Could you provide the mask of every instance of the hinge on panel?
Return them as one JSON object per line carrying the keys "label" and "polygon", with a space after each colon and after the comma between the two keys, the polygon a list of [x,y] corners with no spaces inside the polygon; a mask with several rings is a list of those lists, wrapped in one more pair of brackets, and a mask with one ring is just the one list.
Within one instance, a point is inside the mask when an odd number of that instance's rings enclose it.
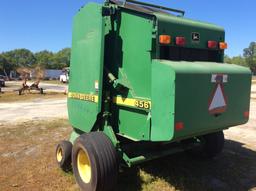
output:
{"label": "hinge on panel", "polygon": [[102,16],[110,16],[115,14],[116,12],[116,7],[112,6],[103,6],[102,9]]}

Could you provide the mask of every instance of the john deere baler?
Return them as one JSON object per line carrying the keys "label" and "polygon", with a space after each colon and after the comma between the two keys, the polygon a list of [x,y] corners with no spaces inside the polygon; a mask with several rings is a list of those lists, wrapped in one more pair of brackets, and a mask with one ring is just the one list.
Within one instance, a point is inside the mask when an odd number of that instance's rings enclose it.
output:
{"label": "john deere baler", "polygon": [[115,184],[119,166],[130,166],[188,149],[193,150],[196,146],[199,155],[205,157],[213,157],[221,152],[224,142],[223,130],[230,127],[246,123],[249,117],[249,110],[251,79],[250,70],[244,67],[223,63],[224,51],[227,47],[224,29],[212,24],[186,19],[183,11],[135,1],[128,1],[122,2],[111,0],[103,4],[89,3],[80,10],[74,19],[72,51],[69,85],[68,102],[68,109],[70,124],[74,128],[69,141],[63,141],[57,146],[56,153],[57,161],[62,169],[67,170],[72,166],[77,182],[82,190],[111,190]]}

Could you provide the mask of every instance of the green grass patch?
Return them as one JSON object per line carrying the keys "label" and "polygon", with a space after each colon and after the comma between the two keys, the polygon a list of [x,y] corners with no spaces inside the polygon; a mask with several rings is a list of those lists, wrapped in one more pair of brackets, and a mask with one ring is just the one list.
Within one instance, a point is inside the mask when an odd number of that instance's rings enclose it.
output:
{"label": "green grass patch", "polygon": [[41,81],[44,83],[51,84],[59,85],[63,85],[63,83],[62,83],[58,80],[45,80]]}

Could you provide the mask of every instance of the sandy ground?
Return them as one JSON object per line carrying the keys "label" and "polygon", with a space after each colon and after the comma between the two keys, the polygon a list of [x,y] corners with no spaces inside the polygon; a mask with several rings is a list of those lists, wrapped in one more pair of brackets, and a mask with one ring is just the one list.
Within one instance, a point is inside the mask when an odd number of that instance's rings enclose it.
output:
{"label": "sandy ground", "polygon": [[15,103],[17,102],[7,103],[0,103],[0,124],[13,123],[20,123],[25,121],[34,120],[44,120],[58,118],[67,118],[67,104],[66,106],[67,101],[66,98],[58,99],[48,99],[46,100],[42,98],[37,98],[36,100],[30,101]]}
{"label": "sandy ground", "polygon": [[252,86],[251,91],[252,92],[251,97],[254,99],[256,99],[256,79]]}
{"label": "sandy ground", "polygon": [[[32,100],[21,102],[14,102],[0,103],[0,124],[9,123],[19,123],[31,120],[44,120],[58,118],[67,118],[67,102],[66,98],[46,99],[39,95],[38,98]],[[40,83],[40,87],[41,87],[50,92],[64,92],[67,87],[68,86],[64,84],[62,85],[46,83]],[[15,82],[17,81],[8,81],[5,88],[3,88],[3,92],[8,92],[17,90],[21,83],[21,81]],[[30,85],[31,81],[27,84]]]}
{"label": "sandy ground", "polygon": [[253,146],[256,147],[256,84],[255,82],[252,86],[251,91],[251,96],[250,113],[250,119],[248,123],[244,125],[231,128],[230,129],[225,131],[226,138],[237,140],[239,140],[239,141]]}

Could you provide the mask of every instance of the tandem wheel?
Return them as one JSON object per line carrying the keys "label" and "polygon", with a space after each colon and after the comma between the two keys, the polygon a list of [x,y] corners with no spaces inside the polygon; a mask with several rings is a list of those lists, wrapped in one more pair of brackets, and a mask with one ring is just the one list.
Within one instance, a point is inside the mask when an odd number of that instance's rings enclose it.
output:
{"label": "tandem wheel", "polygon": [[57,145],[56,150],[56,160],[59,166],[63,171],[67,172],[71,170],[72,169],[71,162],[72,147],[72,143],[68,141],[62,141]]}
{"label": "tandem wheel", "polygon": [[118,171],[118,159],[117,154],[115,148],[110,140],[104,133],[100,132],[91,132],[91,133],[80,135],[76,140],[73,147],[72,154],[72,163],[73,171],[76,181],[81,189],[81,190],[86,191],[111,191],[116,186]]}
{"label": "tandem wheel", "polygon": [[223,131],[220,131],[218,132],[207,134],[196,138],[199,140],[200,144],[200,146],[191,150],[190,150],[187,152],[191,154],[194,156],[199,157],[205,159],[211,159],[215,157],[222,152],[224,145],[225,140]]}

